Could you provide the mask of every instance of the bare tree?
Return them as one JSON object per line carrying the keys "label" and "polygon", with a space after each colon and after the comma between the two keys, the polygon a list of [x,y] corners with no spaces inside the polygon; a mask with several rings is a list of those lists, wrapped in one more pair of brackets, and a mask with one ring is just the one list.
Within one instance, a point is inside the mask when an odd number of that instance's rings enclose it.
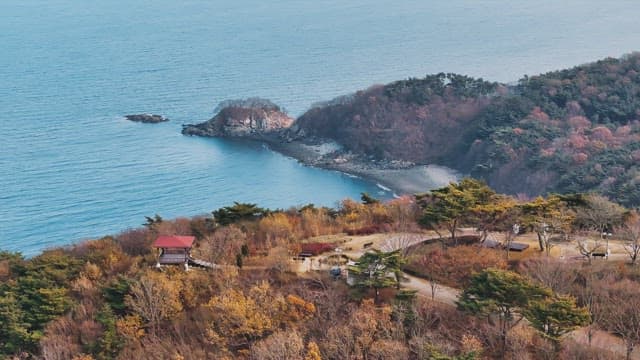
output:
{"label": "bare tree", "polygon": [[589,312],[591,317],[591,321],[587,328],[588,343],[591,345],[594,332],[597,328],[602,327],[605,319],[605,306],[607,303],[607,295],[604,286],[606,283],[614,281],[613,279],[602,280],[598,275],[598,269],[593,267],[585,267],[577,274],[575,282],[573,284],[574,287],[573,292],[575,294],[580,305],[585,307]]}
{"label": "bare tree", "polygon": [[179,298],[179,287],[161,274],[156,275],[148,274],[142,277],[131,285],[130,294],[126,296],[125,301],[128,306],[145,320],[149,323],[151,329],[156,333],[159,328],[160,322],[170,318],[182,311],[182,305]]}
{"label": "bare tree", "polygon": [[573,267],[561,261],[551,258],[530,258],[520,263],[520,272],[527,275],[528,277],[541,284],[552,289],[555,293],[564,294],[570,294],[572,285],[577,278],[577,274]]}
{"label": "bare tree", "polygon": [[615,203],[600,195],[592,194],[586,195],[586,204],[577,210],[576,221],[581,227],[597,232],[601,240],[605,240],[605,234],[613,227],[621,223],[625,210],[623,207]]}
{"label": "bare tree", "polygon": [[635,265],[640,254],[640,213],[635,210],[628,214],[624,222],[619,226],[615,228],[616,235],[624,241],[624,248],[630,258],[631,264]]}
{"label": "bare tree", "polygon": [[289,330],[290,331],[279,331],[264,339],[254,344],[251,348],[251,360],[268,360],[291,359],[301,359],[304,355],[304,343],[302,338],[298,332]]}
{"label": "bare tree", "polygon": [[428,280],[429,280],[429,284],[431,291],[431,300],[434,301],[435,301],[435,296],[440,287],[438,283],[430,276]]}
{"label": "bare tree", "polygon": [[400,250],[400,252],[403,257],[407,257],[413,250],[412,246],[420,243],[425,241],[425,236],[418,234],[414,234],[405,233],[401,234],[396,234],[386,239],[382,245],[380,249],[384,252],[390,252]]}
{"label": "bare tree", "polygon": [[236,226],[232,225],[218,229],[212,235],[205,237],[198,250],[203,258],[210,262],[218,264],[222,263],[231,264],[235,259],[235,255],[239,253],[242,245],[246,244],[247,240],[246,234]]}
{"label": "bare tree", "polygon": [[576,238],[577,248],[581,255],[587,258],[590,264],[594,254],[605,252],[607,251],[604,241],[601,236],[593,237],[588,233],[584,233]]}
{"label": "bare tree", "polygon": [[608,291],[608,299],[606,313],[606,317],[604,320],[608,330],[619,335],[624,340],[626,347],[626,359],[630,360],[635,347],[640,343],[640,310],[640,285],[634,281],[624,280],[609,286]]}

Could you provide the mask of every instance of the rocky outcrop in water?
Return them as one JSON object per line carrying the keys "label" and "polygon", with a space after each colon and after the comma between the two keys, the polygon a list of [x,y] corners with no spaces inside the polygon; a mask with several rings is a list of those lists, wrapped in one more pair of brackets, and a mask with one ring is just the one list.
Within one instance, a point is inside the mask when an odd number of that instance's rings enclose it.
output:
{"label": "rocky outcrop in water", "polygon": [[161,115],[149,114],[134,114],[132,115],[127,115],[124,117],[128,120],[136,122],[147,123],[157,123],[169,121],[169,119]]}
{"label": "rocky outcrop in water", "polygon": [[278,106],[267,100],[261,99],[247,99],[245,100],[234,100],[221,103],[216,110],[217,114],[211,119],[203,123],[184,125],[182,130],[182,134],[189,135],[216,137],[259,137],[262,135],[271,134],[291,126],[294,120],[281,110]]}

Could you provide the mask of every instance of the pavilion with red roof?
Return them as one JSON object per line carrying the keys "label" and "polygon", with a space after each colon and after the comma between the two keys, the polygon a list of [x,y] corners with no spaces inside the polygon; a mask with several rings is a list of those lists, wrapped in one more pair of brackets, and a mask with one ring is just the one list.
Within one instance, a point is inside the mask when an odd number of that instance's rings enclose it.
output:
{"label": "pavilion with red roof", "polygon": [[184,264],[187,269],[190,259],[190,254],[195,238],[194,236],[162,235],[161,235],[153,242],[153,247],[158,248],[159,250],[159,254],[157,266],[166,265],[175,265]]}

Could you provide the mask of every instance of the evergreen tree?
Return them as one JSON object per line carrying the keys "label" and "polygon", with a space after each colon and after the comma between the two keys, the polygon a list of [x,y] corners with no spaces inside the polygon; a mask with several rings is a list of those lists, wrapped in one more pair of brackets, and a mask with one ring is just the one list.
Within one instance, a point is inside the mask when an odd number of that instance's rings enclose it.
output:
{"label": "evergreen tree", "polygon": [[514,272],[495,269],[487,269],[473,276],[469,286],[464,289],[457,304],[459,309],[476,314],[497,317],[502,343],[501,353],[504,357],[508,332],[523,319],[523,312],[528,309],[532,301],[540,301],[551,296],[551,290],[533,284],[524,277]]}
{"label": "evergreen tree", "polygon": [[380,289],[394,286],[400,290],[400,282],[403,281],[401,268],[404,262],[399,250],[386,253],[378,250],[372,250],[360,257],[356,265],[349,268],[349,271],[356,276],[355,286],[361,288],[368,288],[374,290],[374,298],[376,303],[378,302]]}
{"label": "evergreen tree", "polygon": [[540,301],[533,301],[523,312],[525,316],[532,326],[546,337],[552,341],[557,352],[560,350],[560,340],[563,335],[572,331],[581,326],[587,325],[590,320],[590,315],[588,310],[577,306],[574,298],[569,296],[560,296],[553,298],[547,298]]}
{"label": "evergreen tree", "polygon": [[433,190],[427,194],[417,195],[417,199],[423,208],[423,212],[422,216],[419,220],[420,224],[437,232],[443,229],[449,232],[455,245],[456,242],[456,232],[464,218],[468,216],[473,208],[483,204],[487,204],[495,192],[481,181],[469,178],[465,178],[458,183],[451,183],[444,187]]}

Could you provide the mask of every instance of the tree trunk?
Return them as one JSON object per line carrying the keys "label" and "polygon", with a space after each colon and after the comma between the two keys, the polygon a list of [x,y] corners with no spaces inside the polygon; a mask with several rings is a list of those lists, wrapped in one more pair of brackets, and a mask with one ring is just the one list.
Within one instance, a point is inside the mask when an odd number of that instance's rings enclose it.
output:
{"label": "tree trunk", "polygon": [[453,225],[452,223],[452,228],[450,229],[452,237],[451,235],[451,237],[455,247],[456,246],[457,246],[456,230],[457,228],[457,220],[454,220]]}
{"label": "tree trunk", "polygon": [[486,240],[488,236],[488,230],[484,229],[483,229],[481,233],[480,239],[480,243],[484,243]]}
{"label": "tree trunk", "polygon": [[552,340],[552,341],[554,352],[554,356],[556,359],[560,359],[560,354],[562,350],[562,345],[560,340],[558,339],[557,339]]}
{"label": "tree trunk", "polygon": [[501,343],[500,358],[503,360],[507,359],[506,358],[507,341],[506,334],[506,330],[503,330],[501,334]]}
{"label": "tree trunk", "polygon": [[506,358],[507,342],[507,321],[506,317],[501,317],[500,321],[501,335],[501,341],[500,358],[503,360]]}
{"label": "tree trunk", "polygon": [[543,252],[545,249],[545,245],[543,241],[542,236],[538,231],[537,234],[540,250],[538,251]]}

